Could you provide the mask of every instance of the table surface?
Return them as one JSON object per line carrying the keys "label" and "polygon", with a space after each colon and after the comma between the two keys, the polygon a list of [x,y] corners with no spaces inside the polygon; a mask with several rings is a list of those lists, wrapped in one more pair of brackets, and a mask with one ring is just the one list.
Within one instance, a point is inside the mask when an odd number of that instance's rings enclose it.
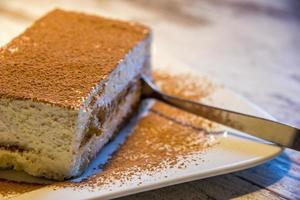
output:
{"label": "table surface", "polygon": [[[187,66],[206,74],[214,80],[237,92],[256,104],[281,121],[295,125],[300,127],[300,5],[300,1],[296,0],[267,1],[261,0],[170,0],[163,1],[159,0],[118,0],[112,1],[104,0],[78,1],[64,0],[60,1],[52,0],[38,1],[30,0],[12,1],[0,1],[0,45],[3,45],[21,32],[37,18],[50,9],[58,7],[137,21],[147,24],[153,28],[154,38],[153,64],[157,63],[162,56],[166,62],[175,58]],[[292,150],[287,149],[279,156],[273,160],[262,165],[243,171],[177,185],[125,197],[120,199],[227,199],[231,198],[240,199],[300,199],[300,153]]]}

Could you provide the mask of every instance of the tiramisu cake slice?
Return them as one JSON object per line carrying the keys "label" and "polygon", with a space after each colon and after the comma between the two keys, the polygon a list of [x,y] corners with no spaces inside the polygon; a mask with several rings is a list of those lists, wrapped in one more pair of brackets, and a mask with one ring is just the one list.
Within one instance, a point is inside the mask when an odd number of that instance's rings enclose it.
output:
{"label": "tiramisu cake slice", "polygon": [[122,126],[138,106],[141,88],[139,79],[142,73],[149,74],[150,70],[150,50],[151,36],[148,28],[139,24],[114,20],[73,12],[54,10],[35,22],[31,27],[0,50],[0,168],[12,168],[18,170],[23,170],[32,175],[60,180],[80,175],[91,160],[103,146]]}

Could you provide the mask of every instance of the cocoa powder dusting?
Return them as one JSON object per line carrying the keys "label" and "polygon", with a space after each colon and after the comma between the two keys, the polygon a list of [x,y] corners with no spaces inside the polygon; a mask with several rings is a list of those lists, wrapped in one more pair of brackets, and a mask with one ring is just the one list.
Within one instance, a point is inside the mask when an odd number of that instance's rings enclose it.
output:
{"label": "cocoa powder dusting", "polygon": [[42,187],[44,187],[44,185],[35,184],[23,183],[19,183],[11,181],[4,180],[0,179],[0,197],[2,196],[6,196],[8,197],[24,193],[32,191],[38,189]]}
{"label": "cocoa powder dusting", "polygon": [[19,99],[27,99],[44,102],[70,108],[76,109],[80,108],[83,99],[86,99],[91,89],[107,78],[110,73],[114,70],[119,63],[136,45],[150,37],[150,29],[142,25],[132,22],[127,22],[74,12],[55,9],[39,19],[23,33],[14,39],[4,47],[0,48],[0,97]]}
{"label": "cocoa powder dusting", "polygon": [[[116,180],[122,183],[131,179],[131,177],[147,173],[148,174],[169,168],[185,168],[188,163],[179,163],[180,158],[196,153],[202,152],[207,147],[212,146],[208,141],[208,131],[214,127],[212,123],[204,119],[156,101],[150,109],[148,114],[141,119],[130,136],[128,137],[126,141],[114,155],[104,168],[104,171],[97,174],[79,183],[67,182],[51,185],[55,188],[66,187],[73,187],[74,189],[87,188],[94,190],[102,186],[114,184]],[[169,94],[194,100],[198,100],[208,95],[214,90],[214,86],[205,79],[196,78],[189,75],[170,75],[157,71],[154,75],[155,80],[162,90]],[[36,186],[28,185],[27,190],[34,190]],[[23,193],[18,190],[19,185],[15,183],[16,192]],[[143,179],[139,178],[141,184]],[[2,189],[0,184],[0,191]]]}

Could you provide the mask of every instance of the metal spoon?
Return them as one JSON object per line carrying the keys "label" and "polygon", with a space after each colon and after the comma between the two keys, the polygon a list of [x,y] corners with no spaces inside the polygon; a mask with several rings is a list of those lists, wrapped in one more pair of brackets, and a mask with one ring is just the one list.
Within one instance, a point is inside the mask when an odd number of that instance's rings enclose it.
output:
{"label": "metal spoon", "polygon": [[283,147],[287,147],[295,150],[300,151],[300,129],[292,126],[275,121],[245,114],[237,112],[215,107],[192,101],[168,95],[158,90],[156,86],[146,77],[142,77],[142,98],[153,98],[186,111],[200,116],[210,120],[241,131],[245,132],[249,134],[265,140],[270,141],[278,145]]}

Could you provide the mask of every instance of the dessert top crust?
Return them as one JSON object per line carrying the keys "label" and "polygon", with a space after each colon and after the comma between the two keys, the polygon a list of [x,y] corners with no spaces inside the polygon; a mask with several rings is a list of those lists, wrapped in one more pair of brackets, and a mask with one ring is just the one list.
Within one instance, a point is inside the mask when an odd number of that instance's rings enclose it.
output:
{"label": "dessert top crust", "polygon": [[38,20],[22,34],[0,49],[0,98],[29,99],[54,104],[65,107],[78,108],[82,102],[82,98],[86,98],[91,89],[102,80],[106,78],[130,50],[140,41],[144,39],[149,35],[150,31],[147,27],[136,23],[113,20],[85,14],[60,10],[56,9]]}

